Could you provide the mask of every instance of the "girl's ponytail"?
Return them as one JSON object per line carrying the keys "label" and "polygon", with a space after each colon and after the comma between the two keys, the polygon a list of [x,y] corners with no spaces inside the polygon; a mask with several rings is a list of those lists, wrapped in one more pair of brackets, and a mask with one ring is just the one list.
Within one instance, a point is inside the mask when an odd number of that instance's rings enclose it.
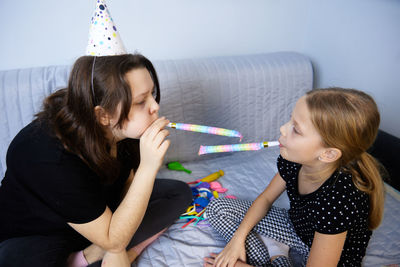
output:
{"label": "girl's ponytail", "polygon": [[358,189],[368,194],[369,196],[370,207],[369,216],[369,229],[373,230],[378,227],[381,222],[383,217],[384,193],[383,184],[380,172],[378,166],[380,166],[377,160],[368,153],[364,151],[356,161],[355,159],[355,164],[351,164],[348,169],[352,174],[353,182]]}
{"label": "girl's ponytail", "polygon": [[377,135],[380,121],[380,115],[376,104],[372,97],[365,93],[354,89],[332,88],[326,89],[316,89],[307,93],[306,99],[312,122],[319,133],[326,147],[332,147],[340,149],[342,156],[336,163],[336,168],[343,168],[352,173],[353,182],[358,189],[369,195],[369,227],[371,230],[378,227],[383,217],[384,194],[382,178],[379,167],[381,166],[371,155],[366,152],[368,148],[372,145]]}

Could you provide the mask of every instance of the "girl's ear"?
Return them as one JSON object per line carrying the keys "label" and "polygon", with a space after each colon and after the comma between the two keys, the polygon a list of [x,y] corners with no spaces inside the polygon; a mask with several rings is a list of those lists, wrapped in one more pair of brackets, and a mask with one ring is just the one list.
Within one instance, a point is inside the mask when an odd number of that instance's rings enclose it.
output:
{"label": "girl's ear", "polygon": [[319,160],[326,163],[331,163],[337,161],[342,155],[342,151],[336,148],[326,148],[323,153],[318,157]]}
{"label": "girl's ear", "polygon": [[93,109],[95,109],[95,114],[96,118],[101,125],[105,126],[109,126],[110,124],[110,117],[108,113],[100,106],[97,106]]}

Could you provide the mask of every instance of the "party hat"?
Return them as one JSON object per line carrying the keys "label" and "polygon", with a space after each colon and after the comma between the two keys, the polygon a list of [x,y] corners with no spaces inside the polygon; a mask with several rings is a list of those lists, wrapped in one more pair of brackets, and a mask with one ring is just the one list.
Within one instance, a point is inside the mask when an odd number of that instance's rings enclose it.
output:
{"label": "party hat", "polygon": [[96,8],[92,17],[91,22],[89,33],[89,37],[88,44],[86,51],[86,55],[103,56],[125,54],[127,53],[125,49],[116,27],[111,16],[107,6],[104,0],[96,0]]}

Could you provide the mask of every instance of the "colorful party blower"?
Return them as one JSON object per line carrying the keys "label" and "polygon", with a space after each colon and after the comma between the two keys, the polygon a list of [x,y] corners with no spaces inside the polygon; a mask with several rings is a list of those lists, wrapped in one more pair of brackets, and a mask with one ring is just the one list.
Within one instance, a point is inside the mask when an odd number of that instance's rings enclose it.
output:
{"label": "colorful party blower", "polygon": [[205,133],[209,134],[225,136],[232,137],[239,137],[241,141],[243,136],[237,131],[221,128],[206,126],[193,124],[177,123],[169,123],[167,126],[174,129],[188,131]]}
{"label": "colorful party blower", "polygon": [[125,49],[119,34],[111,16],[108,8],[104,0],[96,0],[96,7],[93,15],[91,21],[88,44],[86,51],[86,55],[99,56],[104,56],[126,54],[126,49]]}
{"label": "colorful party blower", "polygon": [[242,151],[252,151],[259,150],[266,147],[276,146],[280,145],[278,141],[272,141],[270,142],[251,143],[241,144],[220,145],[212,146],[200,146],[200,148],[198,154],[199,155],[207,154],[212,153],[231,152]]}

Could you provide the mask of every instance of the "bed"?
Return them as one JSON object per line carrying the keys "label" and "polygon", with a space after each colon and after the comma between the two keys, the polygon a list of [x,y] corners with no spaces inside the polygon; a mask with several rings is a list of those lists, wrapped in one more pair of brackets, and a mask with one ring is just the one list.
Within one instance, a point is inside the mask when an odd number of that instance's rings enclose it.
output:
{"label": "bed", "polygon": [[[289,117],[296,100],[307,91],[313,89],[313,70],[311,62],[306,56],[292,51],[263,54],[195,59],[154,61],[161,85],[161,106],[160,113],[172,121],[214,126],[238,130],[244,135],[242,142],[274,141],[279,137],[279,128]],[[209,145],[237,143],[239,139],[183,131],[171,130],[171,146],[164,162],[179,161],[187,168],[193,170],[191,174],[169,170],[164,166],[156,177],[178,179],[187,182],[203,177],[219,170],[223,170],[225,174],[218,181],[228,190],[227,194],[253,201],[269,182],[277,170],[276,159],[280,151],[276,146],[255,151],[201,155],[197,154],[200,145]],[[6,168],[5,157],[8,145],[17,132],[32,120],[34,114],[39,111],[42,101],[45,96],[67,84],[70,66],[45,66],[45,67],[0,71],[0,177],[3,177]],[[203,258],[213,252],[218,252],[225,246],[225,241],[204,222],[182,228],[186,220],[177,220],[161,237],[148,247],[132,265],[140,267],[202,266]],[[400,194],[392,185],[387,184],[383,224],[374,232],[369,244],[363,265],[367,267],[400,264]],[[288,199],[284,192],[275,204],[288,209]],[[397,181],[400,177],[392,175],[392,181]]]}

